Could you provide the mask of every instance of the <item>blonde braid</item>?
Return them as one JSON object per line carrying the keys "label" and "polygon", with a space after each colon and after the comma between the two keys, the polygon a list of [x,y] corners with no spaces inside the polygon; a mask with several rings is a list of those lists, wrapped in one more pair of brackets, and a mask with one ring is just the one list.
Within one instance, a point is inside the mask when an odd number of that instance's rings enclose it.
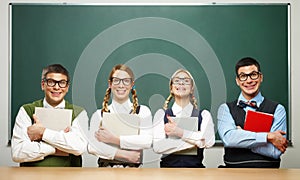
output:
{"label": "blonde braid", "polygon": [[102,109],[101,111],[102,113],[105,112],[109,112],[108,106],[108,102],[110,98],[111,90],[111,88],[107,88],[103,101],[102,105]]}
{"label": "blonde braid", "polygon": [[190,100],[193,105],[195,109],[198,109],[197,101],[194,95],[192,94],[190,94]]}
{"label": "blonde braid", "polygon": [[134,114],[138,113],[136,112],[137,110],[137,108],[139,104],[138,105],[138,100],[136,91],[134,87],[131,89],[132,96],[133,106],[132,113]]}
{"label": "blonde braid", "polygon": [[163,109],[166,110],[167,110],[168,106],[168,104],[171,100],[173,98],[173,94],[170,94],[166,100],[163,106]]}

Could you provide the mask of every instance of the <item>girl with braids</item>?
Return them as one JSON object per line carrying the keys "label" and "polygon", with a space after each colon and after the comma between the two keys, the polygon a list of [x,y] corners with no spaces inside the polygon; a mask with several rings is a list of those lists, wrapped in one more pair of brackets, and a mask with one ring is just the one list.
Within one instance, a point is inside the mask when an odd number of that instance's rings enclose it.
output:
{"label": "girl with braids", "polygon": [[[131,69],[125,65],[120,64],[113,67],[108,79],[108,87],[105,94],[102,106],[102,109],[97,110],[91,117],[90,130],[97,142],[96,146],[89,145],[88,148],[89,153],[93,154],[99,157],[98,162],[99,167],[139,167],[142,162],[142,150],[151,147],[152,141],[152,117],[150,109],[148,107],[138,104],[138,100],[136,90],[134,84],[134,75]],[[103,113],[119,113],[136,114],[141,118],[139,135],[116,136],[104,127],[98,127],[102,122],[102,117]],[[111,95],[112,93],[112,101],[110,105],[108,105]],[[132,103],[130,100],[130,92],[132,95]]]}
{"label": "girl with braids", "polygon": [[[194,96],[194,89],[195,85],[193,77],[187,70],[179,69],[172,76],[170,80],[170,95],[166,100],[163,109],[158,110],[154,116],[153,129],[153,148],[156,153],[163,154],[160,163],[160,167],[175,167],[198,168],[205,167],[202,163],[203,157],[203,149],[208,148],[213,146],[215,142],[214,126],[210,112],[206,110],[199,110],[197,106],[197,102]],[[180,117],[182,118],[193,117],[198,119],[198,131],[193,131],[180,128],[174,120],[173,117]],[[169,108],[169,103],[174,98],[174,102],[171,108]]]}

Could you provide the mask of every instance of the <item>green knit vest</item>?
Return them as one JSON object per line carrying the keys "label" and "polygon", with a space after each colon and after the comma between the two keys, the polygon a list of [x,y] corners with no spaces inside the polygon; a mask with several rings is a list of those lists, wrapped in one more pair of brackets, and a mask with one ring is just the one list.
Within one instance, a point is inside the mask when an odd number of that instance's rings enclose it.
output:
{"label": "green knit vest", "polygon": [[[41,166],[50,167],[81,167],[82,165],[82,157],[80,156],[76,156],[72,154],[68,155],[70,156],[55,156],[51,155],[47,156],[42,160],[33,162],[26,162],[20,163],[21,167],[25,166],[36,167],[43,167]],[[35,111],[35,107],[43,107],[43,100],[39,100],[32,103],[23,105],[23,107],[32,121],[33,124],[34,122],[32,115],[33,115]],[[84,109],[78,106],[68,103],[70,102],[65,101],[65,109],[72,109],[72,122]]]}

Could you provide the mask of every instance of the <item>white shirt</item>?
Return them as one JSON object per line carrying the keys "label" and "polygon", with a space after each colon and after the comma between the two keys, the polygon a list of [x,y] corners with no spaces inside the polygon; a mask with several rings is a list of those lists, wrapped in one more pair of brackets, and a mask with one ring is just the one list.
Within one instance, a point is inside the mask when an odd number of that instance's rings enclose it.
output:
{"label": "white shirt", "polygon": [[[101,109],[98,110],[92,115],[90,123],[89,143],[88,148],[88,152],[102,158],[107,159],[113,159],[118,149],[140,150],[143,149],[150,148],[152,143],[152,117],[150,109],[146,106],[140,105],[140,110],[138,116],[141,118],[139,135],[132,135],[120,136],[120,146],[119,148],[115,146],[98,141],[94,136],[95,131],[97,131],[101,122],[102,122]],[[108,108],[111,113],[127,113],[129,114],[132,108],[132,104],[129,99],[122,104],[120,104],[112,99],[112,104],[110,104]]]}
{"label": "white shirt", "polygon": [[[206,110],[201,111],[202,120],[201,127],[201,131],[196,131],[196,132],[183,129],[183,135],[181,139],[171,139],[167,138],[164,129],[164,119],[165,111],[161,109],[156,112],[154,117],[153,126],[153,148],[154,152],[161,154],[169,154],[186,149],[196,146],[200,148],[208,148],[213,146],[215,142],[215,137],[214,126],[210,112]],[[193,106],[190,102],[186,107],[182,108],[175,102],[172,107],[173,114],[177,117],[191,117],[191,116],[193,110]]]}
{"label": "white shirt", "polygon": [[[72,123],[71,130],[66,133],[63,131],[56,131],[46,128],[43,135],[42,139],[43,140],[39,142],[35,141],[31,141],[27,133],[27,128],[32,125],[31,119],[28,115],[23,107],[21,107],[18,112],[13,130],[12,143],[12,159],[16,162],[27,162],[43,160],[45,156],[51,155],[55,153],[55,148],[70,154],[79,155],[86,151],[87,143],[82,133],[82,131],[78,121],[88,124],[88,117],[86,111],[84,110],[74,119]],[[43,104],[45,108],[54,108],[47,103],[44,98]],[[65,108],[65,101],[63,100],[56,108]]]}

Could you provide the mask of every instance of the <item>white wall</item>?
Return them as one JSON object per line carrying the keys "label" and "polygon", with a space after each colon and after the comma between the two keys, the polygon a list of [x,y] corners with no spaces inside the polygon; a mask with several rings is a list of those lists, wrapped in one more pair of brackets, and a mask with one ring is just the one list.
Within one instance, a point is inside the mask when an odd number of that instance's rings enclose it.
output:
{"label": "white wall", "polygon": [[[300,158],[299,154],[300,150],[300,131],[298,131],[296,127],[300,127],[300,122],[298,119],[300,116],[300,111],[297,111],[297,107],[300,107],[300,103],[296,101],[300,99],[300,93],[295,93],[300,91],[300,83],[296,81],[296,77],[300,77],[300,72],[296,67],[300,68],[300,53],[299,49],[300,45],[300,0],[247,0],[249,1],[241,0],[204,1],[198,0],[164,0],[165,3],[182,3],[186,2],[195,3],[210,3],[214,2],[221,3],[284,3],[291,2],[291,53],[291,109],[292,137],[293,147],[289,147],[285,154],[282,157],[281,168],[300,168]],[[1,64],[0,69],[1,84],[0,93],[1,97],[0,104],[0,166],[19,166],[11,160],[10,148],[7,147],[8,135],[8,128],[9,108],[8,104],[9,102],[9,90],[8,86],[9,82],[9,24],[8,3],[18,3],[23,2],[30,3],[60,3],[64,2],[71,3],[108,3],[141,2],[145,3],[150,2],[162,2],[159,0],[133,0],[131,1],[125,0],[120,1],[114,0],[49,0],[0,0],[0,60]],[[214,148],[206,150],[205,155],[205,163],[207,167],[212,168],[216,167],[223,162],[222,161],[223,149],[220,147],[214,147]],[[96,158],[90,155],[84,154],[84,166],[89,167],[96,167]],[[153,167],[158,164],[154,163],[148,165],[148,167]]]}

